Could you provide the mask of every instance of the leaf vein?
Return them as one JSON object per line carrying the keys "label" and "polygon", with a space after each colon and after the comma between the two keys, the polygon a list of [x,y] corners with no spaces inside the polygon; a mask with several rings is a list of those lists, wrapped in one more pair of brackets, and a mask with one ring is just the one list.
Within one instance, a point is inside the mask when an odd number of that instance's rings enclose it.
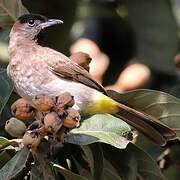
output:
{"label": "leaf vein", "polygon": [[180,117],[180,114],[167,114],[165,115],[164,115],[157,117],[158,120],[170,117]]}
{"label": "leaf vein", "polygon": [[174,102],[157,102],[159,103],[156,102],[151,104],[150,104],[142,109],[142,111],[144,111],[156,105],[170,104],[175,104],[180,105],[180,103]]}

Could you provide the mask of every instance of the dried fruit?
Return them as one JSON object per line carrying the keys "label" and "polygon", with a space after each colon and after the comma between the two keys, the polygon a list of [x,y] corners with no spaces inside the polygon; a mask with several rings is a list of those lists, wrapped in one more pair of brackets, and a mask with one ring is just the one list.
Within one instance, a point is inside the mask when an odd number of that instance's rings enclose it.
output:
{"label": "dried fruit", "polygon": [[48,113],[44,118],[44,125],[46,130],[52,133],[56,133],[61,127],[62,126],[62,122],[58,115],[56,114],[58,113],[52,112],[50,113]]}
{"label": "dried fruit", "polygon": [[65,112],[67,112],[67,116],[62,119],[63,126],[70,128],[79,127],[80,123],[80,119],[81,119],[80,115],[77,110],[73,109],[74,108],[70,108]]}
{"label": "dried fruit", "polygon": [[40,144],[41,138],[39,134],[36,130],[28,130],[24,135],[22,141],[24,146],[30,149],[32,150],[30,151],[34,151],[38,146]]}
{"label": "dried fruit", "polygon": [[65,92],[67,93],[64,93],[60,95],[57,97],[56,106],[54,107],[54,111],[56,111],[59,116],[61,116],[65,113],[65,109],[69,108],[67,107],[72,107],[74,104],[75,103],[74,100],[73,96],[70,95],[72,94]]}
{"label": "dried fruit", "polygon": [[34,115],[34,111],[33,107],[28,104],[27,101],[22,98],[19,99],[13,103],[11,107],[11,111],[12,115],[21,120],[26,120],[33,117]]}
{"label": "dried fruit", "polygon": [[62,107],[66,107],[64,108],[68,107],[72,107],[74,104],[75,103],[74,100],[73,96],[71,96],[71,94],[67,92],[63,93],[62,94],[58,96],[56,104]]}
{"label": "dried fruit", "polygon": [[23,136],[23,135],[25,132],[26,131],[26,127],[24,123],[16,118],[11,118],[7,121],[6,122],[5,129],[11,136],[15,137],[19,137]]}
{"label": "dried fruit", "polygon": [[38,111],[43,112],[47,112],[49,111],[53,108],[54,104],[53,99],[47,96],[41,95],[36,96],[33,100],[32,98],[32,100],[35,107]]}

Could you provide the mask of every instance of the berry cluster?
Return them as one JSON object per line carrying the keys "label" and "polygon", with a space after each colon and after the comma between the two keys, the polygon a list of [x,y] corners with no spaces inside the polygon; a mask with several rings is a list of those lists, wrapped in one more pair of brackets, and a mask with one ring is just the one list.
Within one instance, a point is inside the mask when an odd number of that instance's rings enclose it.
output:
{"label": "berry cluster", "polygon": [[[64,132],[69,128],[79,127],[80,123],[80,113],[71,107],[75,104],[74,99],[69,93],[63,93],[57,97],[53,98],[46,96],[41,95],[37,96],[32,100],[33,106],[29,105],[27,101],[22,98],[13,103],[11,107],[11,112],[14,117],[10,118],[6,123],[5,128],[10,135],[14,137],[18,137],[22,138],[22,144],[32,150],[35,150],[43,138],[53,138],[63,142]],[[31,123],[29,123],[29,119],[32,119]]]}

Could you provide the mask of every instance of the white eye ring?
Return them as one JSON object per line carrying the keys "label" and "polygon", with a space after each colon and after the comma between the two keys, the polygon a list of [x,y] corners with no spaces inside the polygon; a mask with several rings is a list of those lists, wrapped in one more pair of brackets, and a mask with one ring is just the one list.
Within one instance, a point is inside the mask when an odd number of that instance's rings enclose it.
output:
{"label": "white eye ring", "polygon": [[32,27],[35,25],[35,22],[32,18],[30,21],[29,19],[28,25]]}

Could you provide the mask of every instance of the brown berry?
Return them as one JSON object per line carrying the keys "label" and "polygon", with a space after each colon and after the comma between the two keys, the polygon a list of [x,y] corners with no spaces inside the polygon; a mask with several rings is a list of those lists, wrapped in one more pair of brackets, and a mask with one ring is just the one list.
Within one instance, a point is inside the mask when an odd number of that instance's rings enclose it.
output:
{"label": "brown berry", "polygon": [[63,126],[70,128],[79,127],[80,123],[80,119],[81,119],[80,115],[78,111],[72,108],[70,108],[65,112],[67,112],[67,116],[62,119]]}
{"label": "brown berry", "polygon": [[74,104],[74,99],[72,95],[71,97],[71,94],[67,92],[63,93],[62,94],[58,96],[57,101],[56,103],[60,106],[62,107],[69,106],[67,107],[72,107]]}
{"label": "brown berry", "polygon": [[41,112],[47,112],[51,110],[54,105],[53,99],[47,96],[41,95],[36,96],[33,100],[32,98],[32,100],[36,109]]}
{"label": "brown berry", "polygon": [[67,107],[72,107],[74,104],[75,103],[74,100],[73,96],[70,95],[70,93],[66,93],[68,92],[64,93],[60,95],[57,97],[56,106],[54,107],[54,111],[55,111],[57,112],[59,116],[61,116],[65,113],[65,109],[69,108]]}
{"label": "brown berry", "polygon": [[6,120],[5,130],[13,137],[22,137],[26,130],[26,127],[24,123],[16,118],[10,118],[7,122]]}
{"label": "brown berry", "polygon": [[32,130],[28,130],[24,135],[22,141],[24,146],[30,149],[32,150],[30,151],[34,151],[38,146],[40,144],[41,138],[37,131],[34,130],[30,131]]}
{"label": "brown berry", "polygon": [[62,121],[61,120],[57,114],[58,113],[52,112],[50,113],[48,113],[44,118],[44,123],[45,129],[48,129],[46,130],[52,133],[55,133],[60,129],[62,125]]}
{"label": "brown berry", "polygon": [[11,111],[12,115],[19,119],[20,120],[26,120],[32,118],[34,115],[34,111],[33,107],[28,104],[27,101],[22,98],[19,99],[13,103],[11,107]]}

